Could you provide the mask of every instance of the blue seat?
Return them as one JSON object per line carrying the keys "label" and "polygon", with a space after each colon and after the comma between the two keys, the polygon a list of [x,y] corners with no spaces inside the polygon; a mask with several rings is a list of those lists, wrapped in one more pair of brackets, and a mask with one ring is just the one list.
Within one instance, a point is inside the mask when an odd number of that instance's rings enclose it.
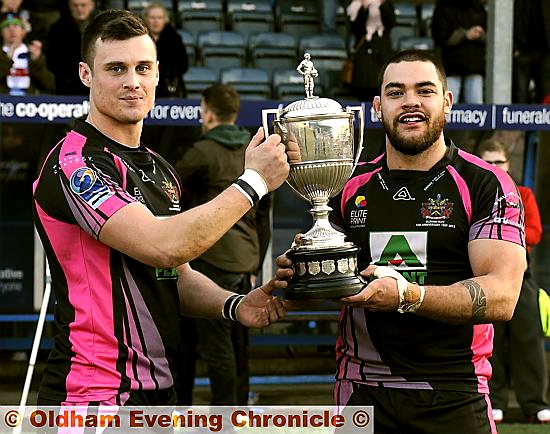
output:
{"label": "blue seat", "polygon": [[211,68],[198,66],[191,66],[183,77],[187,92],[187,97],[191,99],[200,99],[202,91],[209,86],[218,82],[219,82],[219,76],[217,72]]}
{"label": "blue seat", "polygon": [[398,48],[399,50],[412,49],[416,49],[429,51],[433,51],[435,48],[434,40],[430,37],[426,36],[408,36],[402,37],[399,41]]}
{"label": "blue seat", "polygon": [[277,0],[275,8],[275,13],[276,21],[280,31],[293,34],[297,37],[307,34],[318,33],[320,30],[320,18],[319,3],[315,0]]}
{"label": "blue seat", "polygon": [[220,82],[223,84],[227,84],[233,86],[239,93],[242,99],[253,99],[258,100],[271,99],[272,95],[271,82],[269,74],[265,70],[256,68],[229,68],[221,71]]}
{"label": "blue seat", "polygon": [[239,33],[231,31],[209,31],[205,32],[200,32],[197,36],[197,48],[202,66],[207,66],[219,72],[223,69],[234,67],[242,67],[246,66],[246,57],[247,51],[244,37]]}
{"label": "blue seat", "polygon": [[240,33],[247,38],[250,34],[262,32],[270,32],[274,30],[274,16],[272,7],[269,0],[228,0],[227,5],[227,19],[230,29]]}
{"label": "blue seat", "polygon": [[225,29],[225,17],[222,0],[203,0],[199,1],[181,0],[178,3],[178,11],[183,29],[190,32],[197,37],[198,33],[208,31],[220,31]]}
{"label": "blue seat", "polygon": [[248,45],[251,66],[263,69],[271,73],[276,69],[288,69],[297,67],[297,40],[295,36],[291,34],[279,32],[261,32],[263,33],[251,34],[249,38]]}

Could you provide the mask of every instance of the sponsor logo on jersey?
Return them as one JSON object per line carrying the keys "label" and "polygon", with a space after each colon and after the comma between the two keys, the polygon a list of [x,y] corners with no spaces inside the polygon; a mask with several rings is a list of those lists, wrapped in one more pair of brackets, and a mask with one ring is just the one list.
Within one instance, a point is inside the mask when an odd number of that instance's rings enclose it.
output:
{"label": "sponsor logo on jersey", "polygon": [[443,198],[441,194],[437,194],[436,199],[430,198],[425,202],[422,203],[421,211],[421,215],[424,219],[434,221],[432,220],[440,221],[449,220],[453,210],[454,204],[453,202],[450,202],[448,198]]}
{"label": "sponsor logo on jersey", "polygon": [[169,181],[165,180],[162,183],[162,188],[165,193],[168,197],[172,205],[168,210],[175,211],[181,211],[178,193],[176,186]]}
{"label": "sponsor logo on jersey", "polygon": [[365,227],[367,218],[368,211],[366,208],[367,202],[365,196],[359,195],[355,199],[354,203],[357,209],[351,209],[349,219],[350,224],[350,228],[360,228]]}
{"label": "sponsor logo on jersey", "polygon": [[155,267],[155,276],[157,280],[177,280],[178,276],[178,274],[176,268],[161,268],[157,267],[156,269]]}
{"label": "sponsor logo on jersey", "polygon": [[114,195],[114,192],[109,189],[96,174],[94,170],[88,167],[81,167],[73,172],[70,179],[70,187],[72,191],[82,197],[82,198],[88,205],[94,209],[96,209],[109,198]]}
{"label": "sponsor logo on jersey", "polygon": [[416,198],[412,197],[410,193],[406,187],[402,187],[394,194],[393,199],[395,200],[414,201],[415,199]]}
{"label": "sponsor logo on jersey", "polygon": [[365,196],[360,195],[355,198],[355,204],[357,208],[365,208],[367,203],[366,200]]}
{"label": "sponsor logo on jersey", "polygon": [[421,231],[416,232],[371,232],[370,237],[371,256],[374,265],[388,266],[396,269],[409,281],[423,284],[427,275],[427,232]]}

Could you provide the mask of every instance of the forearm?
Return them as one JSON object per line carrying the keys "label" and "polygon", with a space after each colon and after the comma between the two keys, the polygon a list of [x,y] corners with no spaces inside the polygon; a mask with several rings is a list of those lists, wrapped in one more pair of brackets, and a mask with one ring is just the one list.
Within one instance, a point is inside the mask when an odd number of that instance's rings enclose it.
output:
{"label": "forearm", "polygon": [[148,265],[166,268],[176,267],[198,257],[208,249],[250,209],[251,205],[247,198],[239,191],[235,187],[231,186],[215,198],[207,203],[177,215],[162,219],[155,218],[148,209],[140,204],[134,204],[126,206],[113,215],[104,226],[100,234],[100,241]]}
{"label": "forearm", "polygon": [[181,313],[188,316],[208,318],[215,318],[222,319],[222,310],[225,301],[232,293],[223,289],[206,276],[192,269],[187,265],[179,268],[178,288],[180,303]]}
{"label": "forearm", "polygon": [[497,321],[505,321],[511,319],[518,297],[522,281],[505,283],[488,276],[483,276],[464,280],[448,286],[425,286],[425,298],[416,314],[426,317],[454,324],[473,323],[487,323]]}

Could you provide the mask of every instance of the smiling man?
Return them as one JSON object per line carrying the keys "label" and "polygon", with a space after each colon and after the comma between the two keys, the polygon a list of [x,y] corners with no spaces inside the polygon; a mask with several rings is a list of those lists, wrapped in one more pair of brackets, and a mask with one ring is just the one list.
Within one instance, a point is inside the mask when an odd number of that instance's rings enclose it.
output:
{"label": "smiling man", "polygon": [[[339,196],[332,201],[331,222],[346,234],[349,240],[359,246],[358,267],[370,281],[358,294],[342,299],[344,305],[340,318],[340,335],[336,344],[337,362],[335,397],[337,405],[374,406],[374,430],[377,434],[398,433],[434,433],[477,434],[495,432],[488,396],[493,330],[492,321],[510,320],[519,294],[525,263],[525,247],[522,204],[515,185],[508,175],[460,149],[444,135],[445,115],[451,112],[453,95],[448,91],[443,67],[426,51],[401,51],[387,61],[380,74],[380,93],[372,103],[386,133],[385,153],[367,163],[359,165]],[[279,266],[288,268],[289,260],[284,256],[277,259]],[[361,218],[355,217],[360,208]]]}
{"label": "smiling man", "polygon": [[38,400],[38,405],[170,405],[176,402],[173,376],[180,339],[178,326],[180,311],[191,316],[232,319],[252,328],[266,326],[284,314],[284,307],[270,292],[286,283],[273,281],[243,296],[224,290],[203,275],[191,269],[187,263],[207,250],[264,195],[283,183],[290,169],[279,136],[273,134],[264,141],[261,130],[253,137],[246,151],[245,171],[238,180],[209,202],[185,212],[180,210],[181,186],[173,168],[161,157],[144,146],[140,141],[144,118],[153,105],[158,78],[158,69],[155,44],[142,20],[125,10],[109,10],[96,16],[84,32],[80,80],[89,88],[90,110],[85,122],[77,121],[75,128],[50,152],[34,185],[34,218],[51,268],[52,286],[56,300],[55,320],[58,332],[43,378]]}

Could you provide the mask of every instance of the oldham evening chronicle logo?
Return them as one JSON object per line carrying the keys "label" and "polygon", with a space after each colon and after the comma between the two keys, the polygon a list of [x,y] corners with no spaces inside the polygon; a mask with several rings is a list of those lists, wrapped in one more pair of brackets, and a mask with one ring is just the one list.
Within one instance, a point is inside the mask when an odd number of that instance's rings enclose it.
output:
{"label": "oldham evening chronicle logo", "polygon": [[87,202],[93,209],[97,209],[102,203],[114,194],[114,192],[110,191],[97,176],[95,172],[90,167],[82,167],[75,170],[71,176],[70,182],[71,190],[75,193],[81,196],[83,200]]}

